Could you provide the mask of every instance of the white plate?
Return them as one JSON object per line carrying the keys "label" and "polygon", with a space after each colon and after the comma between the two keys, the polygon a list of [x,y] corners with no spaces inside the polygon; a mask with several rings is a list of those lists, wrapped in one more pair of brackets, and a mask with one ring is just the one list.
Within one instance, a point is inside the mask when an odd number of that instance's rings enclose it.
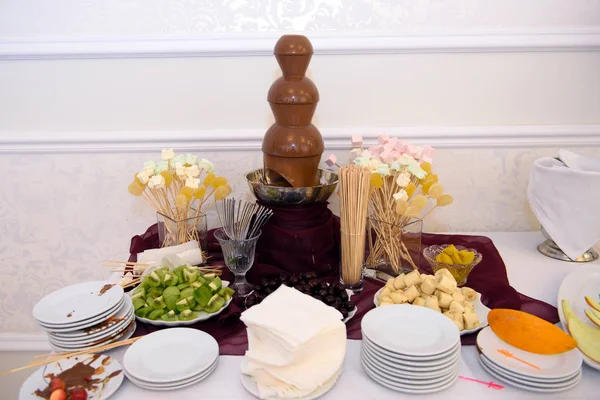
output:
{"label": "white plate", "polygon": [[455,324],[448,318],[440,313],[427,308],[404,305],[392,305],[373,309],[366,313],[362,320],[361,325],[363,335],[367,336],[370,341],[380,347],[393,352],[415,357],[434,356],[450,351],[459,341],[459,332]]}
{"label": "white plate", "polygon": [[[477,327],[472,329],[460,331],[460,336],[476,332],[480,330],[489,325],[487,318],[488,315],[491,310],[481,302],[481,294],[477,291],[477,297],[475,301],[473,301],[473,305],[476,313],[481,324]],[[373,298],[373,302],[376,307],[379,307],[379,302],[378,298],[380,294],[384,287],[383,287],[377,291]]]}
{"label": "white plate", "polygon": [[[59,361],[40,368],[27,379],[22,386],[19,393],[19,400],[38,400],[42,399],[33,393],[37,390],[43,389],[47,386],[47,382],[43,376],[51,373],[58,375],[62,370],[70,368],[78,362],[91,359],[91,355],[84,355]],[[115,393],[122,383],[124,376],[123,371],[117,375],[111,378],[104,386],[100,385],[96,391],[88,391],[88,400],[105,400]],[[96,368],[101,367],[103,361],[105,362],[103,374],[94,375],[94,378],[104,379],[114,372],[118,371],[122,371],[122,366],[116,359],[102,355],[90,365]]]}
{"label": "white plate", "polygon": [[479,358],[481,367],[489,374],[494,377],[505,383],[518,388],[531,391],[545,393],[553,393],[565,391],[570,389],[574,387],[579,383],[581,379],[581,374],[576,381],[567,386],[560,388],[543,388],[526,385],[523,381],[515,381],[499,375],[495,373],[485,364]]}
{"label": "white plate", "polygon": [[39,322],[45,324],[52,324],[71,325],[99,315],[112,308],[122,300],[124,292],[122,287],[118,285],[114,285],[100,296],[99,293],[108,282],[99,281],[77,284],[63,288],[49,294],[40,300],[33,308],[33,316]]}
{"label": "white plate", "polygon": [[[110,335],[111,333],[119,330],[128,325],[133,317],[133,307],[131,301],[128,296],[125,296],[124,303],[114,316],[108,318],[103,320],[98,324],[84,330],[73,331],[69,332],[60,332],[50,333],[50,337],[57,340],[65,342],[74,342],[94,340]],[[109,318],[116,322],[107,323]]]}
{"label": "white plate", "polygon": [[[224,306],[221,309],[214,313],[208,313],[204,311],[198,311],[198,317],[192,320],[186,321],[164,321],[160,319],[156,320],[152,320],[136,316],[137,320],[145,323],[157,326],[170,326],[168,327],[187,326],[192,325],[198,322],[210,319],[210,318],[220,314],[227,308],[233,299],[233,296],[229,301],[225,302]],[[229,286],[229,281],[222,281],[222,286],[225,287]]]}
{"label": "white plate", "polygon": [[93,346],[83,346],[79,348],[69,348],[53,343],[49,340],[50,346],[54,351],[59,352],[72,352],[75,350],[87,350],[96,348],[107,344],[116,342],[128,339],[134,334],[136,327],[135,320],[132,325],[127,329],[115,337]]}
{"label": "white plate", "polygon": [[458,378],[458,371],[447,379],[449,380],[434,385],[421,387],[409,385],[403,385],[395,383],[379,376],[375,373],[368,369],[363,364],[363,368],[368,376],[376,382],[387,388],[400,392],[416,394],[425,394],[438,392],[446,389],[452,386]]}
{"label": "white plate", "polygon": [[[503,341],[494,333],[489,326],[480,332],[477,337],[477,346],[482,353],[495,364],[521,375],[537,378],[551,378],[560,379],[572,375],[581,369],[582,359],[578,350],[574,349],[560,354],[552,355],[541,355],[521,350]],[[540,371],[534,368],[512,358],[507,357],[498,352],[498,350],[507,350],[519,359],[526,361],[539,367]]]}
{"label": "white plate", "polygon": [[61,333],[70,332],[83,329],[94,326],[116,314],[122,306],[124,302],[124,297],[117,305],[100,315],[95,317],[76,324],[70,325],[60,325],[62,326],[52,325],[39,324],[43,328],[48,331],[53,332],[57,332]]}
{"label": "white plate", "polygon": [[422,373],[433,372],[447,367],[457,362],[460,357],[460,350],[450,354],[446,357],[441,359],[434,364],[432,364],[428,361],[423,363],[415,362],[411,365],[405,365],[403,360],[399,360],[393,359],[375,350],[369,346],[363,344],[363,348],[372,358],[376,359],[378,363],[385,365],[392,369],[413,371],[417,373]]}
{"label": "white plate", "polygon": [[119,336],[132,325],[134,319],[131,315],[128,319],[123,321],[119,328],[106,334],[99,337],[91,338],[85,338],[81,340],[76,340],[64,341],[58,338],[48,335],[48,340],[52,343],[60,346],[66,348],[78,348],[97,345],[99,343],[113,339]]}
{"label": "white plate", "polygon": [[200,374],[184,380],[176,382],[172,384],[155,384],[142,381],[136,379],[129,374],[125,370],[125,373],[129,381],[135,385],[144,389],[150,390],[163,391],[177,390],[183,388],[193,385],[202,381],[212,374],[216,368],[217,362],[215,361],[213,365],[209,367],[209,369]]}
{"label": "white plate", "polygon": [[505,370],[491,362],[485,356],[480,354],[480,362],[485,364],[495,375],[505,377],[510,380],[514,380],[528,386],[546,388],[559,388],[568,386],[580,378],[582,371],[578,371],[574,374],[563,380],[533,380],[532,378],[521,375]]}
{"label": "white plate", "polygon": [[[575,315],[583,322],[591,326],[595,326],[584,313],[586,309],[591,308],[585,301],[585,296],[591,296],[594,300],[599,301],[600,287],[600,265],[576,265],[573,270],[565,277],[560,286],[558,291],[557,300],[559,317],[564,330],[568,332],[566,321],[562,308],[561,303],[563,299],[568,300]],[[597,362],[582,354],[584,362],[589,366],[600,371],[600,363]]]}
{"label": "white plate", "polygon": [[432,381],[437,379],[438,382],[449,376],[452,372],[457,371],[459,359],[457,359],[448,365],[440,369],[428,371],[419,371],[404,369],[398,367],[394,368],[381,362],[366,350],[364,348],[361,354],[362,359],[373,371],[377,371],[391,380],[408,381],[412,384],[418,384],[422,382],[422,380]]}
{"label": "white plate", "polygon": [[[338,371],[330,380],[320,387],[316,389],[313,393],[308,396],[304,397],[299,397],[293,399],[295,400],[313,400],[318,398],[322,396],[332,389],[340,375],[342,371],[341,367]],[[248,375],[241,374],[241,380],[242,384],[247,391],[257,398],[261,398],[258,386],[252,377]],[[279,400],[274,398],[267,399],[268,400]]]}
{"label": "white plate", "polygon": [[396,353],[383,348],[375,344],[363,333],[363,343],[382,357],[390,360],[390,361],[406,363],[418,363],[413,365],[417,365],[429,367],[439,365],[444,363],[449,355],[456,355],[460,353],[461,343],[457,342],[455,346],[446,352],[430,356],[426,356],[420,357],[416,356],[412,356]]}
{"label": "white plate", "polygon": [[213,337],[202,331],[190,328],[173,328],[154,332],[143,337],[128,348],[123,359],[123,364],[130,375],[139,380],[155,383],[167,383],[187,379],[208,369],[214,362],[219,354],[219,348],[217,342]]}

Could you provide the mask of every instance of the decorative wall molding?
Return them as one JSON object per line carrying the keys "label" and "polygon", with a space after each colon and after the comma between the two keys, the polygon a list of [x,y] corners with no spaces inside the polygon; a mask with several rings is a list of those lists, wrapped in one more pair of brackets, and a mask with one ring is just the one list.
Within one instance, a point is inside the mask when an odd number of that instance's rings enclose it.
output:
{"label": "decorative wall molding", "polygon": [[[407,53],[459,53],[600,51],[600,31],[561,30],[563,31],[523,33],[516,32],[418,35],[389,34],[339,33],[334,34],[308,33],[317,54],[357,55]],[[272,55],[273,45],[283,32],[264,34],[230,34],[214,35],[192,38],[188,37],[161,39],[149,38],[98,40],[56,40],[38,41],[32,40],[10,41],[0,41],[0,60],[65,59],[176,57],[197,57],[228,56],[239,57]]]}
{"label": "decorative wall molding", "polygon": [[[179,151],[205,150],[210,151],[260,150],[265,129],[239,130],[220,130],[178,131],[113,131],[65,132],[0,132],[0,153],[23,153],[122,152],[154,152],[167,146],[175,148]],[[328,150],[349,149],[350,135],[362,134],[366,143],[373,143],[380,134],[384,133],[403,138],[417,144],[426,144],[441,148],[556,147],[600,146],[600,125],[542,125],[538,126],[497,126],[379,127],[320,129],[325,139],[325,145]]]}
{"label": "decorative wall molding", "polygon": [[49,343],[45,334],[43,333],[0,333],[0,351],[51,351]]}

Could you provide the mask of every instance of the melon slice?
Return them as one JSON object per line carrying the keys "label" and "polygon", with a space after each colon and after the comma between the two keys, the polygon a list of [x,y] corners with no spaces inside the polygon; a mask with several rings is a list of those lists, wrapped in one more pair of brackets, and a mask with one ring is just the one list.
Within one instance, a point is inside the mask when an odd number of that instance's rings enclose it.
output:
{"label": "melon slice", "polygon": [[488,322],[493,332],[501,339],[509,344],[522,350],[538,354],[544,354],[549,355],[562,353],[573,349],[577,346],[577,342],[573,338],[556,326],[538,317],[521,311],[506,309],[492,309],[488,315]]}
{"label": "melon slice", "polygon": [[577,346],[582,353],[594,361],[600,363],[600,328],[590,326],[581,321],[576,315],[572,314],[567,318],[567,324],[569,332],[577,342]]}
{"label": "melon slice", "polygon": [[568,320],[569,316],[573,314],[573,312],[568,301],[565,299],[564,298],[561,302],[561,305],[565,320]]}
{"label": "melon slice", "polygon": [[596,326],[600,327],[600,312],[597,311],[593,309],[588,309],[584,311],[586,312],[585,313],[588,317]]}
{"label": "melon slice", "polygon": [[595,310],[599,312],[600,312],[600,303],[596,302],[591,296],[585,296],[585,300],[587,304]]}

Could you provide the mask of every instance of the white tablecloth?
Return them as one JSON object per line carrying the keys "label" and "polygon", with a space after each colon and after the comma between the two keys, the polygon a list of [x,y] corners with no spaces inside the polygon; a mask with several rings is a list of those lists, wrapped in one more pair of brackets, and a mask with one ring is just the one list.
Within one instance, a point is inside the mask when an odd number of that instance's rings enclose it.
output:
{"label": "white tablecloth", "polygon": [[[584,365],[582,382],[578,386],[566,392],[554,394],[538,394],[514,388],[505,384],[502,390],[490,389],[484,385],[459,379],[451,388],[438,394],[422,396],[402,394],[385,388],[372,381],[364,372],[360,364],[360,349],[361,341],[349,340],[343,373],[335,387],[321,399],[344,399],[376,400],[411,398],[444,399],[454,398],[469,399],[533,399],[537,398],[552,399],[585,399],[600,398],[600,371],[596,371]],[[550,259],[538,253],[535,247],[544,240],[540,233],[488,233],[484,234],[492,239],[503,257],[511,284],[519,292],[555,305],[558,289],[564,277],[579,265]],[[146,400],[175,399],[180,400],[253,399],[241,385],[239,367],[241,356],[221,356],[216,370],[208,379],[194,386],[174,392],[160,392],[143,390],[125,380],[121,388],[111,399],[118,400],[142,399]],[[460,375],[501,384],[498,380],[494,379],[480,368],[474,346],[463,346],[461,354]],[[119,349],[112,352],[120,361],[126,349]]]}

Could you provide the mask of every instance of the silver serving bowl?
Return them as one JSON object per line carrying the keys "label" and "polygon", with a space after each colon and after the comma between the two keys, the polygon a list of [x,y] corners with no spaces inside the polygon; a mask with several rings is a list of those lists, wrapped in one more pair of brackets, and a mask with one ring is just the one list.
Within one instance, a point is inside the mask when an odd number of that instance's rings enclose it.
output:
{"label": "silver serving bowl", "polygon": [[245,178],[251,190],[256,198],[265,204],[276,205],[300,205],[326,202],[334,192],[338,182],[338,176],[335,172],[319,169],[319,175],[320,186],[311,187],[294,187],[288,186],[284,180],[277,179],[278,175],[269,170],[259,169],[247,173]]}

